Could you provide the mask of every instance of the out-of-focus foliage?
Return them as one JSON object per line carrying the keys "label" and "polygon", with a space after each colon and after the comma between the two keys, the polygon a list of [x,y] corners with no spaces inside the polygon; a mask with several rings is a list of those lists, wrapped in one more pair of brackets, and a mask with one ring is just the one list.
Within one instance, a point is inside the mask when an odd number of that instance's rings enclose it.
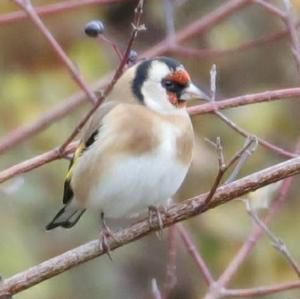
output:
{"label": "out-of-focus foliage", "polygon": [[[0,186],[0,274],[7,277],[98,236],[99,227],[96,213],[87,213],[73,230],[57,230],[46,234],[44,227],[54,214],[61,201],[63,181],[68,162],[61,160],[46,165],[23,176],[24,182],[14,193],[6,194],[4,188],[14,183],[14,179]],[[0,27],[0,135],[3,136],[13,129],[31,122],[78,90],[65,68],[60,63],[45,40],[29,20]],[[154,237],[150,237],[113,252],[113,263],[106,257],[99,258],[58,276],[16,296],[21,299],[82,298],[151,298],[150,291],[151,278],[157,278],[159,285],[163,283],[167,251],[165,240],[161,241]],[[299,79],[287,39],[263,47],[225,56],[201,59],[173,55],[182,61],[191,72],[195,82],[208,88],[210,66],[215,63],[218,69],[218,93],[220,98],[296,85]],[[92,6],[44,18],[46,24],[56,38],[79,68],[84,78],[90,82],[96,80],[117,65],[117,59],[110,48],[84,36],[83,27],[90,19],[99,18],[105,22],[108,34],[124,48],[129,35],[134,3],[103,5]],[[221,273],[240,247],[251,229],[251,222],[241,201],[234,201],[191,220],[186,223],[205,259],[215,275]],[[225,113],[251,132],[292,150],[299,133],[300,103],[295,100],[284,100],[272,103],[255,105],[231,110]],[[183,199],[209,189],[216,170],[217,161],[213,149],[203,141],[203,136],[212,139],[221,136],[227,158],[245,143],[242,138],[213,116],[205,115],[194,119],[198,139],[194,165],[179,198]],[[252,5],[218,25],[207,34],[193,39],[189,44],[197,47],[230,48],[285,27],[280,21],[256,5]],[[236,276],[232,285],[236,287],[247,287],[288,280],[296,277],[287,264],[272,248],[268,240],[262,240]],[[43,132],[1,155],[0,165],[2,169],[54,147],[61,143],[72,130],[89,104],[53,125]],[[300,261],[299,216],[300,205],[297,195],[299,191],[295,185],[284,209],[272,224],[272,229],[285,241],[296,258]],[[178,282],[172,298],[196,299],[202,297],[204,286],[203,281],[190,257],[178,241],[179,251],[177,267]],[[147,0],[145,10],[145,22],[148,30],[139,35],[134,48],[141,52],[165,37],[165,20],[161,1]],[[175,9],[176,29],[180,28],[199,18],[226,1],[220,0],[187,0]],[[259,148],[242,170],[242,176],[282,160],[275,153]],[[1,0],[0,13],[4,14],[17,9],[11,2]],[[293,298],[299,296],[299,291],[290,291],[284,298]],[[57,1],[33,1],[36,6]],[[294,0],[295,9],[300,13],[300,1]],[[265,298],[283,298],[280,294]],[[278,5],[282,5],[282,1],[274,1]]]}

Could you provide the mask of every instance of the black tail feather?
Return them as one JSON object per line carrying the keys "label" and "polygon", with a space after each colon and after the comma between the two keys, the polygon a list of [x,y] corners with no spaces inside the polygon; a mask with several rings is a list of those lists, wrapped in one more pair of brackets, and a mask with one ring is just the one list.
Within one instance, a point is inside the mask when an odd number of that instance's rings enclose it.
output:
{"label": "black tail feather", "polygon": [[[57,227],[70,228],[74,226],[79,220],[82,215],[85,211],[85,209],[74,209],[70,211],[67,210],[69,210],[68,205],[66,205],[58,212],[51,222],[47,225],[45,226],[46,230],[51,230]],[[76,216],[75,218],[73,217]]]}

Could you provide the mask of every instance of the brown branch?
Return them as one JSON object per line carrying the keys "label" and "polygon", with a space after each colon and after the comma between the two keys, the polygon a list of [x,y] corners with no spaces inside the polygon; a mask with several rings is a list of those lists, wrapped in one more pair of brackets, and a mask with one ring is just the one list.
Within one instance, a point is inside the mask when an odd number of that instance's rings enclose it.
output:
{"label": "brown branch", "polygon": [[[252,4],[252,0],[231,0],[226,2],[213,11],[207,14],[198,20],[192,23],[177,33],[174,39],[174,42],[180,44],[186,40],[190,39],[197,35],[203,34],[212,28],[217,24],[223,21],[227,18],[248,5]],[[144,57],[152,57],[156,55],[156,53],[160,53],[164,51],[169,45],[169,41],[170,40],[166,39],[161,42],[155,46],[144,53]]]}
{"label": "brown branch", "polygon": [[114,74],[112,79],[106,87],[102,94],[99,98],[96,103],[92,108],[83,118],[70,135],[62,145],[61,145],[60,149],[62,153],[69,143],[74,139],[90,118],[95,112],[102,103],[107,96],[111,91],[116,83],[123,73],[123,71],[127,63],[130,51],[131,51],[133,44],[137,36],[138,32],[145,29],[144,25],[141,25],[141,21],[143,10],[144,0],[139,0],[139,1],[135,10],[133,22],[132,24],[133,28],[126,50],[120,63]]}
{"label": "brown branch", "polygon": [[[281,156],[286,157],[292,158],[297,156],[296,154],[282,148],[266,140],[256,136],[258,144],[259,144],[264,147],[271,150]],[[214,113],[216,116],[230,127],[235,131],[241,135],[247,138],[254,135],[239,126],[226,116],[218,111]]]}
{"label": "brown branch", "polygon": [[293,257],[285,243],[274,234],[270,229],[260,218],[257,213],[253,208],[251,204],[251,200],[247,198],[246,203],[246,208],[248,213],[253,220],[264,232],[269,238],[271,241],[274,248],[285,257],[285,258],[289,264],[294,270],[298,277],[299,279],[300,277],[300,269],[294,257]]}
{"label": "brown branch", "polygon": [[258,4],[263,7],[269,12],[273,15],[278,17],[282,19],[286,18],[285,17],[285,13],[274,5],[263,0],[253,0],[253,2]]}
{"label": "brown branch", "polygon": [[177,226],[174,225],[169,228],[168,235],[168,259],[166,264],[165,283],[164,281],[163,296],[161,296],[165,299],[169,298],[171,292],[175,286],[177,282],[176,269],[176,258],[177,254],[176,239],[176,232]]}
{"label": "brown branch", "polygon": [[216,111],[230,108],[234,108],[246,105],[267,102],[281,99],[285,98],[296,97],[300,97],[300,88],[296,87],[297,88],[289,88],[285,89],[273,90],[257,93],[246,95],[239,96],[220,101],[217,101],[213,103],[207,103],[190,107],[188,110],[191,115],[195,115],[208,113],[212,113]]}
{"label": "brown branch", "polygon": [[[180,203],[169,208],[166,213],[162,214],[162,221],[164,228],[178,222],[185,220],[232,200],[245,194],[267,185],[283,179],[300,173],[300,156],[278,164],[250,175],[239,180],[221,187],[216,192],[214,196],[214,200],[207,203],[204,202],[208,194],[203,194]],[[12,277],[4,280],[3,285],[0,289],[0,295],[7,292],[13,295],[38,283],[94,258],[101,255],[105,254],[105,251],[100,250],[99,240],[94,240],[87,243],[44,262]],[[158,231],[160,227],[149,226],[149,221],[146,219],[114,233],[115,239],[109,240],[109,246],[112,251],[118,248],[143,237],[153,231]]]}
{"label": "brown branch", "polygon": [[300,282],[298,281],[294,281],[296,282],[291,282],[279,284],[277,284],[273,286],[262,286],[253,288],[245,289],[227,289],[223,291],[222,290],[222,295],[226,297],[253,297],[264,296],[275,293],[293,289],[300,288]]}
{"label": "brown branch", "polygon": [[291,2],[288,0],[284,0],[284,1],[286,8],[286,12],[285,16],[284,21],[290,34],[291,46],[291,50],[296,62],[298,73],[300,77],[300,42],[297,31],[296,26],[296,24],[294,20],[293,9]]}
{"label": "brown branch", "polygon": [[[255,246],[258,241],[263,235],[263,230],[257,226],[252,231],[242,246],[229,264],[225,270],[221,275],[216,283],[217,290],[211,290],[207,294],[205,298],[215,298],[217,294],[213,294],[212,291],[219,291],[219,293],[227,286],[242,264],[246,258],[250,253]],[[288,177],[283,181],[281,186],[278,192],[278,198],[272,202],[271,207],[270,207],[266,216],[263,223],[268,224],[272,219],[280,210],[283,204],[287,199],[290,188],[295,177]],[[295,148],[295,152],[299,154],[300,148],[300,140],[299,138]]]}
{"label": "brown branch", "polygon": [[[66,104],[69,108],[60,107],[60,104],[56,106],[45,115],[48,120],[44,121],[42,116],[35,122],[29,125],[29,129],[18,128],[0,140],[0,154],[24,140],[39,132],[50,125],[54,122],[57,121],[80,106],[85,103],[85,99],[83,95],[81,97],[78,93],[71,97],[70,98],[70,103]],[[251,3],[248,1],[230,1],[219,7],[217,12],[214,11],[197,21],[193,22],[176,33],[175,38],[177,42],[183,42],[191,38],[196,34],[200,34],[205,32],[212,28],[227,17],[228,17],[238,10],[243,8],[247,4]],[[151,57],[163,54],[167,52],[169,45],[168,39],[164,39],[160,43],[141,54],[142,57]],[[94,84],[97,90],[103,87],[103,82],[107,82],[111,75],[109,74]],[[62,108],[63,113],[59,112]],[[279,39],[282,36],[278,36]],[[83,2],[87,0],[82,0]]]}
{"label": "brown branch", "polygon": [[212,285],[214,283],[214,279],[207,265],[197,249],[191,237],[181,223],[177,224],[176,223],[176,228],[187,250],[194,260],[198,269],[202,273],[204,280],[208,286]]}
{"label": "brown branch", "polygon": [[65,65],[70,73],[73,79],[78,85],[85,93],[90,101],[94,104],[97,100],[96,95],[92,92],[79,73],[77,68],[71,60],[67,55],[59,44],[44,24],[41,19],[32,5],[30,0],[13,0],[17,5],[21,7],[32,21],[36,27],[48,41],[55,53],[64,66]]}
{"label": "brown branch", "polygon": [[0,172],[0,183],[1,183],[9,179],[18,175],[20,175],[30,171],[38,167],[45,165],[50,162],[61,158],[68,154],[73,153],[76,148],[78,144],[77,142],[70,143],[67,148],[63,152],[62,153],[59,147],[53,149],[49,151],[17,164],[10,167]]}
{"label": "brown branch", "polygon": [[[264,92],[250,95],[241,96],[225,100],[190,107],[189,111],[191,115],[195,115],[208,113],[212,113],[216,110],[230,108],[250,104],[260,103],[265,101],[278,100],[285,97],[289,97],[300,96],[300,88],[292,88],[288,89],[278,90]],[[57,149],[53,149],[35,158],[24,161],[9,168],[0,172],[0,183],[5,181],[14,176],[21,174],[38,167],[43,165],[48,162],[61,158],[64,154],[58,152]],[[294,153],[281,149],[271,144],[272,149],[278,153],[285,156],[292,157],[297,157],[298,155]],[[38,158],[43,156],[44,154],[46,157],[51,156],[51,160],[50,158],[45,160]],[[40,162],[44,160],[44,163]]]}
{"label": "brown branch", "polygon": [[57,105],[47,112],[42,114],[38,119],[31,123],[18,128],[12,131],[7,135],[0,138],[0,154],[1,154],[10,149],[21,142],[36,134],[42,130],[47,128],[51,124],[66,116],[71,112],[79,107],[84,103],[86,103],[86,96],[81,92],[70,97]]}
{"label": "brown branch", "polygon": [[153,299],[163,299],[163,298],[159,289],[157,282],[157,280],[153,278],[151,282],[151,289],[153,297]]}
{"label": "brown branch", "polygon": [[228,163],[225,163],[223,151],[223,149],[220,138],[218,136],[217,140],[216,147],[218,155],[218,172],[215,180],[212,187],[208,193],[208,194],[205,200],[205,204],[208,204],[213,198],[217,189],[221,183],[222,179],[225,174],[233,164],[234,164],[244,155],[247,150],[251,151],[251,148],[256,140],[254,137],[251,137],[247,140],[246,140],[245,144],[242,149],[235,153]]}
{"label": "brown branch", "polygon": [[[199,49],[189,47],[177,45],[173,45],[169,47],[168,52],[173,52],[179,55],[183,55],[187,57],[207,58],[218,57],[235,54],[247,50],[268,45],[271,43],[282,40],[284,38],[288,37],[290,31],[286,30],[282,30],[247,42],[235,47],[227,49],[205,49],[207,48]],[[300,25],[300,21],[295,24],[297,29]]]}
{"label": "brown branch", "polygon": [[[36,7],[36,12],[41,16],[49,16],[54,15],[68,11],[82,8],[82,7],[90,5],[102,5],[115,3],[129,1],[127,0],[72,0],[67,0],[69,1],[64,1],[52,4]],[[28,15],[22,11],[16,11],[0,16],[0,25],[6,25],[20,21],[28,19]]]}

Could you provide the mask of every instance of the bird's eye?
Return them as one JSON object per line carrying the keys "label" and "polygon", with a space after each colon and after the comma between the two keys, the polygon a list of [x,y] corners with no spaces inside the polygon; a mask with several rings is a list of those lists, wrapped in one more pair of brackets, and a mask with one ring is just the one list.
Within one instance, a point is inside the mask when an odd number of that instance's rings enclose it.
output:
{"label": "bird's eye", "polygon": [[183,85],[173,80],[167,79],[163,79],[162,81],[162,85],[167,91],[175,93],[180,93],[186,86]]}
{"label": "bird's eye", "polygon": [[166,79],[167,80],[163,80],[162,83],[163,86],[168,89],[172,88],[174,86],[174,82],[170,80]]}

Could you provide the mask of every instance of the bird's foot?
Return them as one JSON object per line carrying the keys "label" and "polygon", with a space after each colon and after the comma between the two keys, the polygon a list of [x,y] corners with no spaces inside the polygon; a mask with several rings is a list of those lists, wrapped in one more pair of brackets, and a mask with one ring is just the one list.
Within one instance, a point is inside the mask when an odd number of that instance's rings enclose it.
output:
{"label": "bird's foot", "polygon": [[104,213],[101,213],[101,221],[102,229],[100,233],[99,239],[100,243],[100,250],[105,252],[108,256],[111,261],[112,259],[110,252],[111,250],[109,243],[109,240],[114,240],[115,242],[119,242],[118,241],[113,232],[106,223],[104,217]]}
{"label": "bird's foot", "polygon": [[159,231],[156,232],[158,238],[161,239],[162,239],[163,232],[163,228],[162,213],[166,212],[165,211],[165,208],[161,206],[162,207],[153,206],[149,206],[148,209],[148,218],[149,226],[152,228],[156,228],[157,226],[159,227]]}

